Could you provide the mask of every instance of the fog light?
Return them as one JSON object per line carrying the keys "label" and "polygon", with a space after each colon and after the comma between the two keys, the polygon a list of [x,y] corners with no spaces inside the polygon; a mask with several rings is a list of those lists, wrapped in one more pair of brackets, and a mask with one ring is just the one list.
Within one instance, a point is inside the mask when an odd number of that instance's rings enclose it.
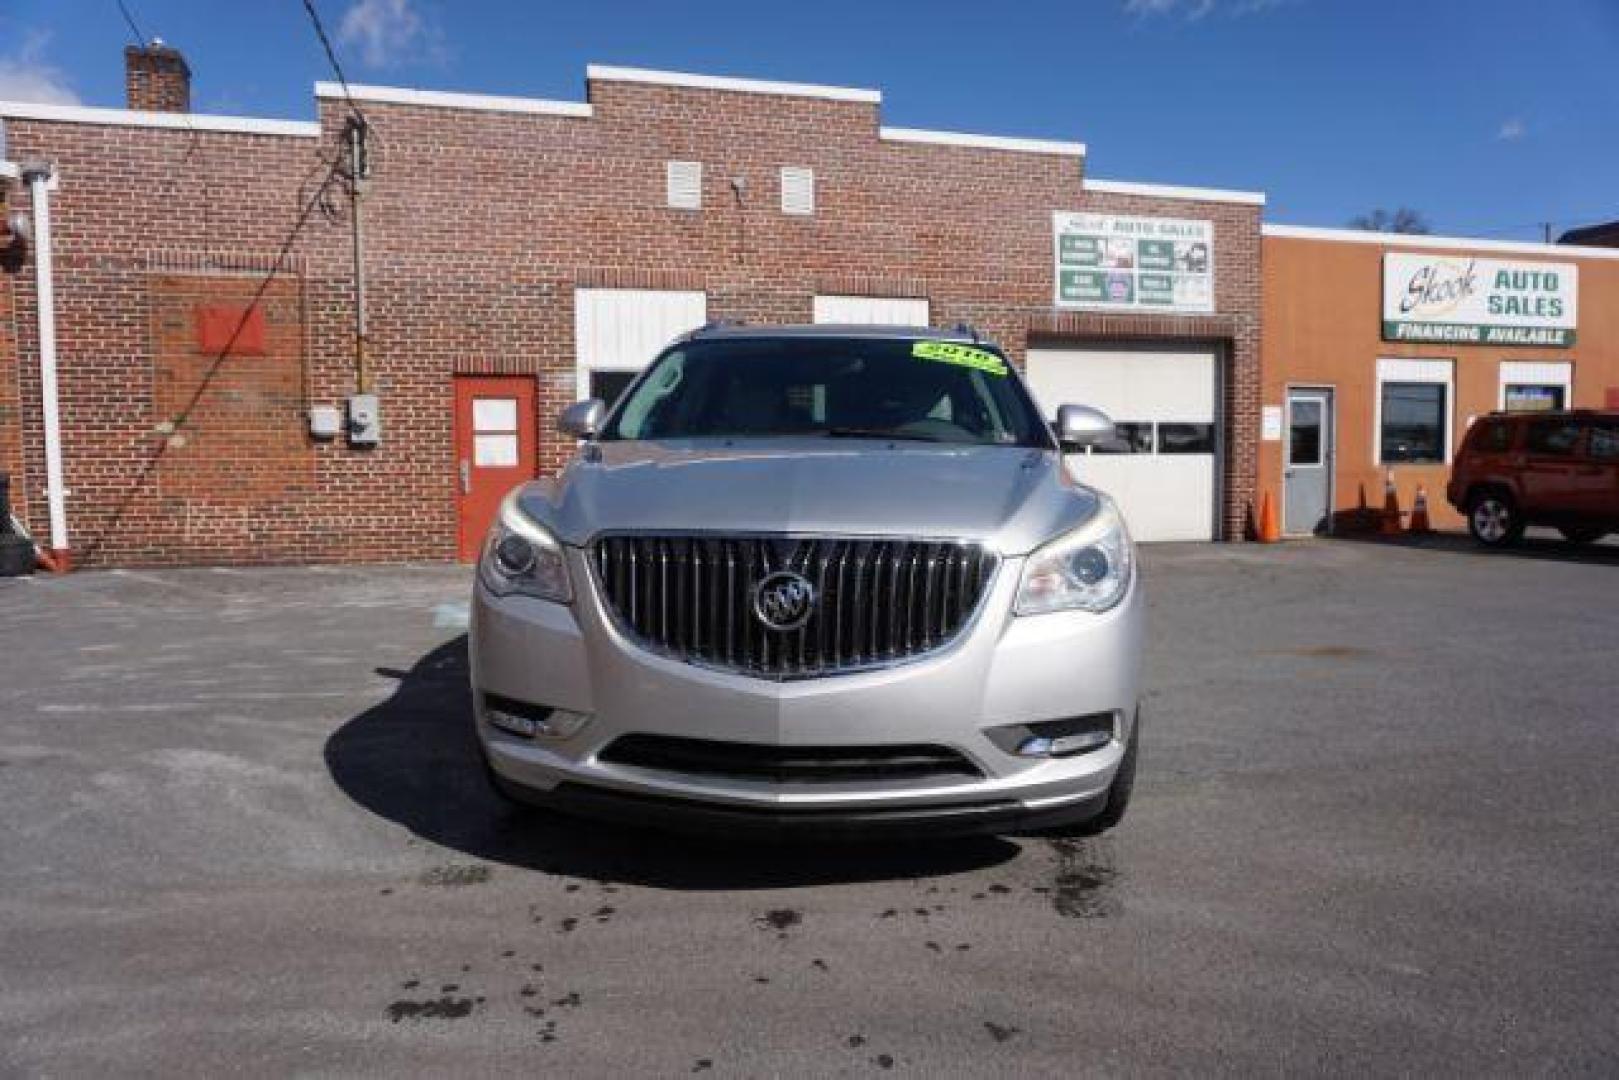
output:
{"label": "fog light", "polygon": [[1111,742],[1122,737],[1119,712],[1102,712],[1055,720],[1041,721],[989,729],[984,734],[1003,751],[1023,757],[1059,758],[1083,754],[1104,748]]}
{"label": "fog light", "polygon": [[1018,752],[1021,756],[1056,757],[1079,753],[1099,748],[1107,744],[1112,738],[1111,731],[1091,731],[1052,738],[1041,736],[1032,736],[1019,746]]}
{"label": "fog light", "polygon": [[484,717],[491,725],[506,732],[527,738],[541,737],[566,738],[578,732],[589,721],[590,716],[586,714],[518,701],[501,695],[485,694],[484,699]]}

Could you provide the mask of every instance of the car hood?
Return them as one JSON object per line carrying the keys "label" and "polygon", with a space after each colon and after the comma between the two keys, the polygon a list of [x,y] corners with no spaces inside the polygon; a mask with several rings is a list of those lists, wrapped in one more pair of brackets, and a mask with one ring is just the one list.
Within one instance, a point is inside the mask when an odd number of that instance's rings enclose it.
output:
{"label": "car hood", "polygon": [[1022,554],[1089,519],[1098,507],[1098,495],[1069,479],[1056,452],[1024,448],[816,438],[750,440],[687,440],[656,442],[608,442],[586,446],[558,478],[528,484],[518,496],[522,509],[569,545],[583,546],[601,533],[618,531],[772,533],[955,538],[986,541],[1008,555]]}

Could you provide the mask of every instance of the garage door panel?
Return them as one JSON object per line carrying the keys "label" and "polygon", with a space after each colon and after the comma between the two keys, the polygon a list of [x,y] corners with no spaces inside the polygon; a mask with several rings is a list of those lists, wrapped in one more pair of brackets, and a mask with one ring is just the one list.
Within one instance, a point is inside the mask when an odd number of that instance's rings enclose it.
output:
{"label": "garage door panel", "polygon": [[660,351],[679,335],[702,326],[706,320],[706,292],[696,291],[579,288],[575,292],[575,328],[580,397],[589,396],[590,371],[638,371],[655,358]]}
{"label": "garage door panel", "polygon": [[1070,403],[1098,406],[1118,424],[1150,425],[1154,433],[1150,452],[1129,454],[1069,454],[1068,468],[1077,479],[1114,497],[1136,539],[1144,541],[1211,540],[1215,534],[1215,453],[1186,451],[1211,432],[1218,417],[1216,356],[1210,349],[1105,348],[1031,349],[1028,359],[1028,382],[1045,416],[1054,417],[1058,405]]}

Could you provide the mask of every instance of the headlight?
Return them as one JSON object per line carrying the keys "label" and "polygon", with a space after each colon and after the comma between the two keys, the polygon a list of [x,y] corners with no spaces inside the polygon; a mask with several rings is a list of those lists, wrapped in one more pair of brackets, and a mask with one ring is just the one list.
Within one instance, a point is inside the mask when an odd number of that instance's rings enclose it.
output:
{"label": "headlight", "polygon": [[1016,615],[1030,615],[1063,610],[1105,611],[1117,605],[1128,591],[1133,571],[1133,550],[1125,525],[1111,501],[1105,501],[1095,516],[1083,526],[1051,542],[1031,554],[1024,568],[1015,608]]}
{"label": "headlight", "polygon": [[526,516],[518,507],[515,493],[503,502],[496,522],[489,534],[480,564],[480,574],[486,586],[497,595],[521,594],[562,603],[571,602],[572,594],[562,546],[549,532]]}

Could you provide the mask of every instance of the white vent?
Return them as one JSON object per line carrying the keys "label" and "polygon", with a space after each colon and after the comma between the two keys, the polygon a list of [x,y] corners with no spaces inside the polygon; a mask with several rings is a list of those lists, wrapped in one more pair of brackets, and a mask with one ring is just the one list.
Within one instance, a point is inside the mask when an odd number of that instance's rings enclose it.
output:
{"label": "white vent", "polygon": [[815,214],[815,182],[813,169],[804,167],[783,167],[780,172],[781,190],[781,209],[784,214],[805,216]]}
{"label": "white vent", "polygon": [[701,162],[679,161],[668,161],[667,166],[667,205],[672,208],[685,209],[700,209],[702,201],[702,166]]}

